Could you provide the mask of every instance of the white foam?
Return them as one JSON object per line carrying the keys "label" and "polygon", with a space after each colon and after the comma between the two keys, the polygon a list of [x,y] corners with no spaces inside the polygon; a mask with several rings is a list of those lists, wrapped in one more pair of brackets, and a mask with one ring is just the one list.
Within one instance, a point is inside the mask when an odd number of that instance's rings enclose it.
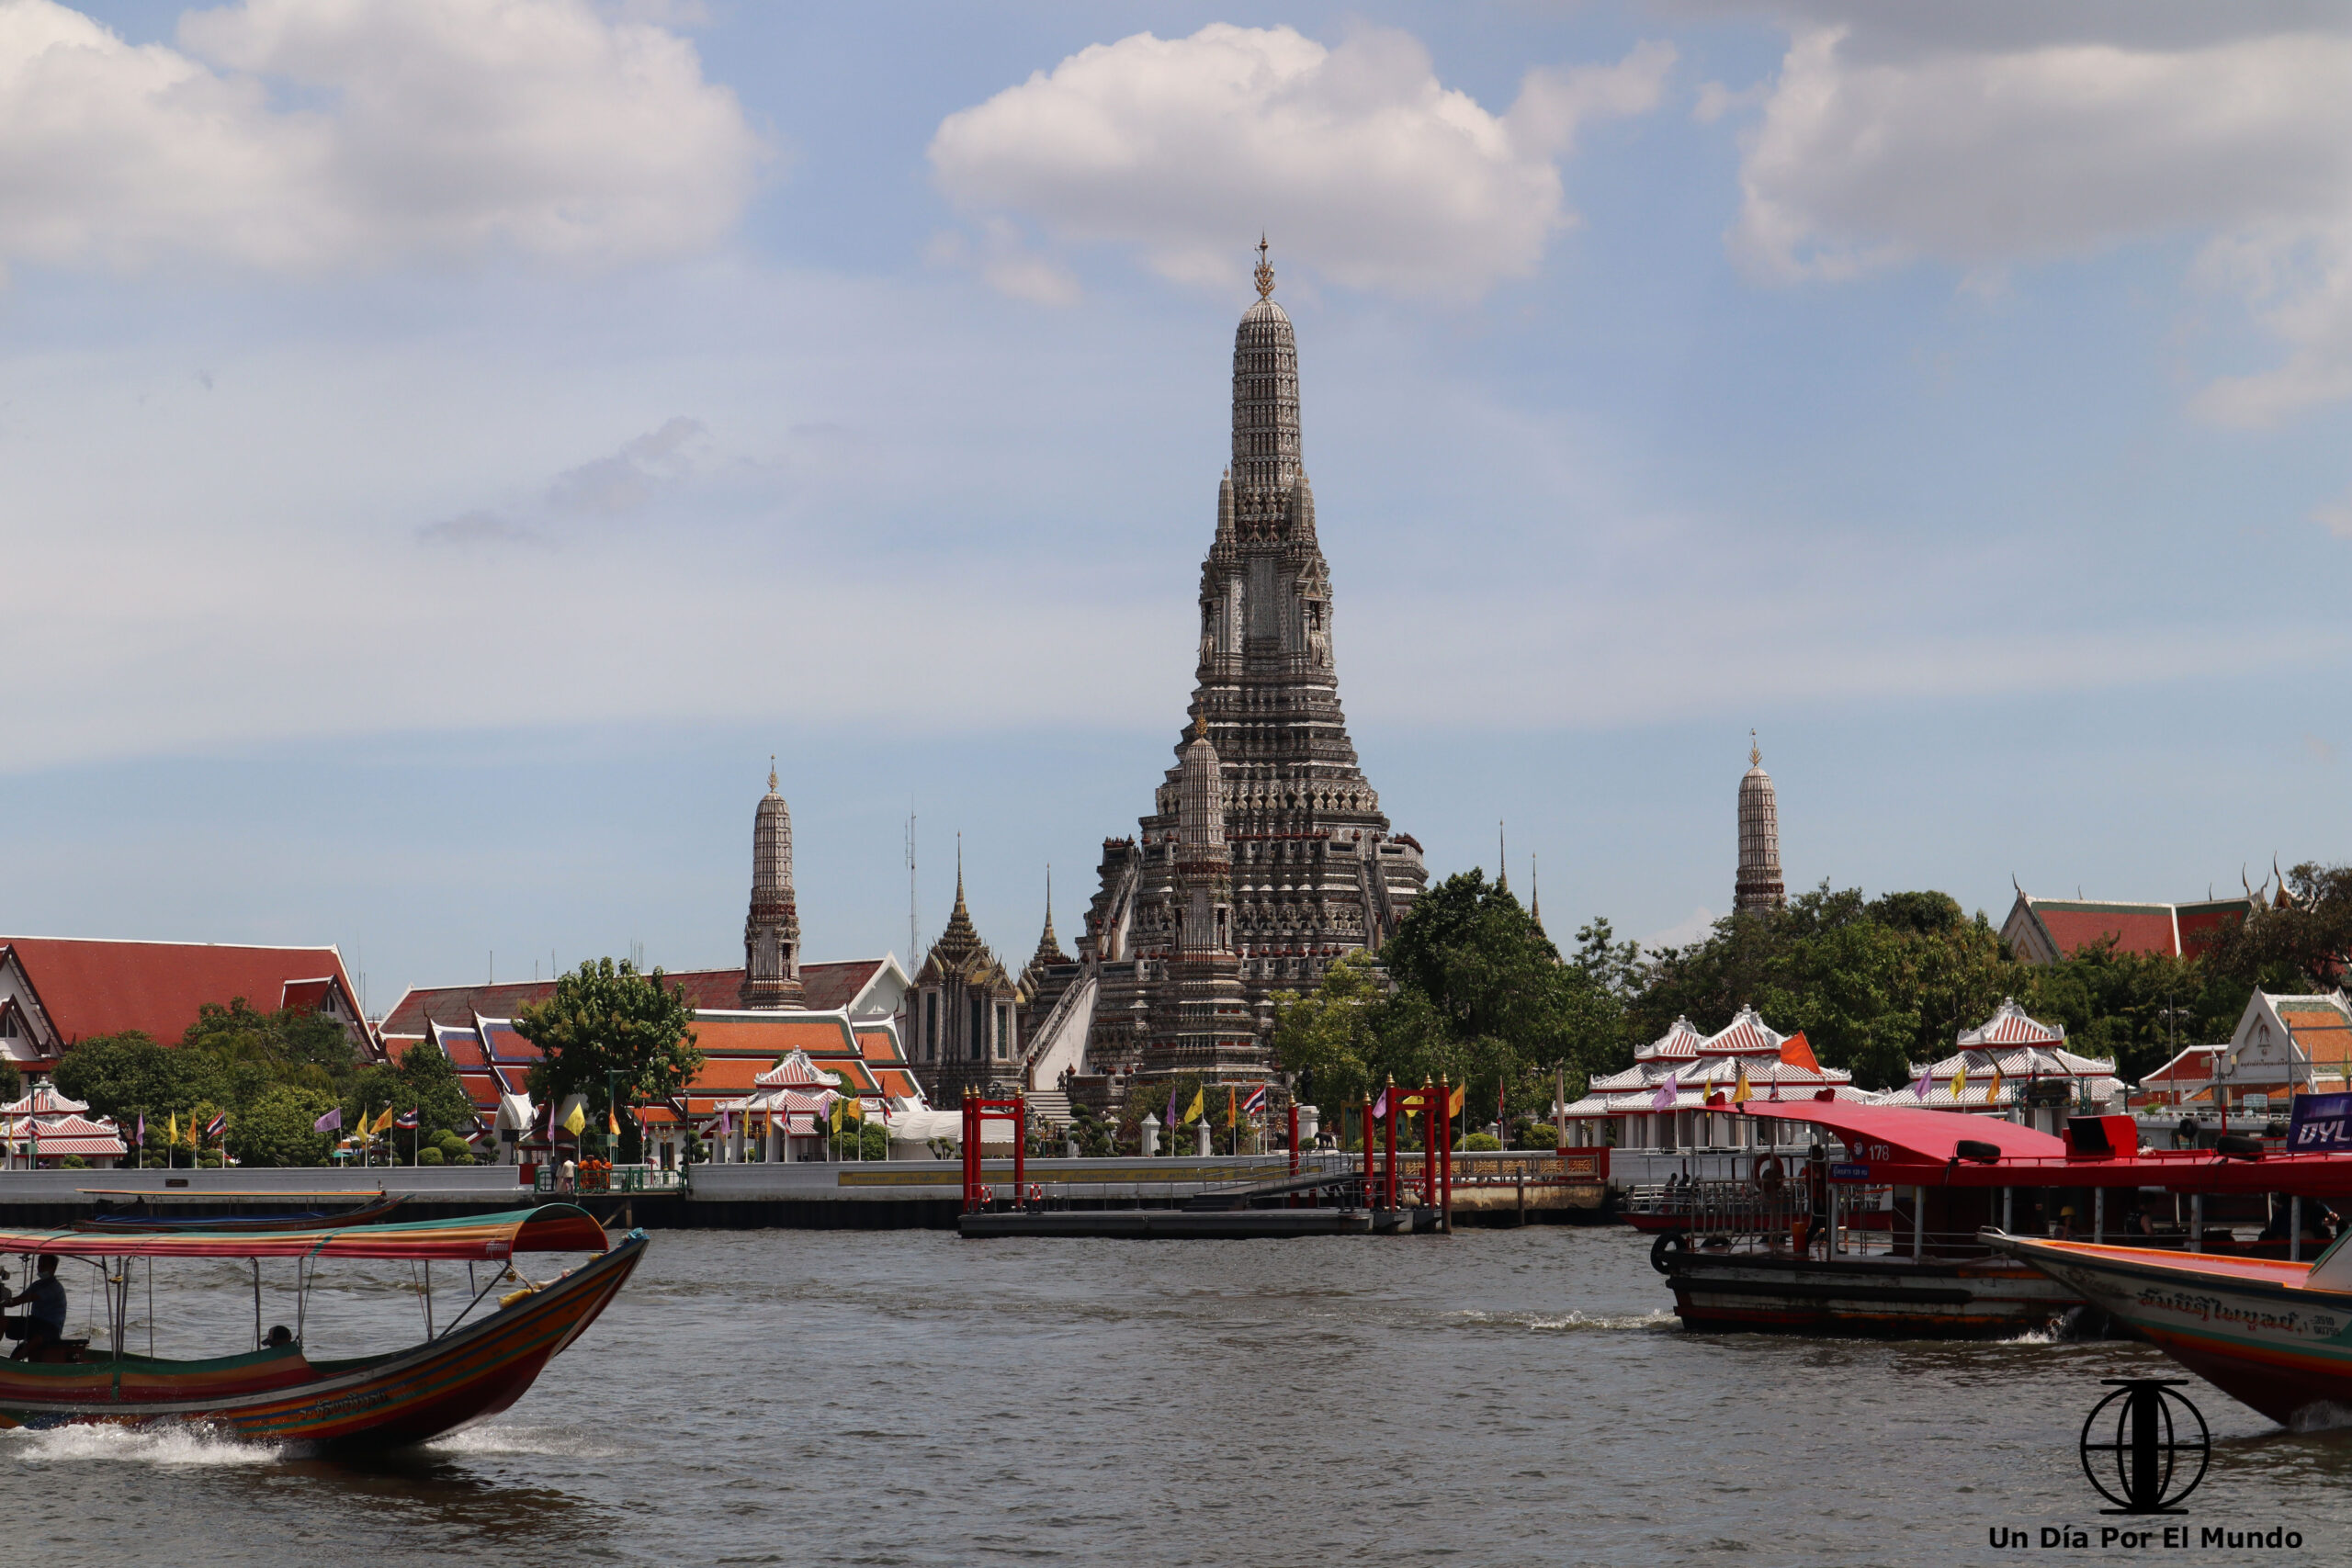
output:
{"label": "white foam", "polygon": [[1526,1325],[1531,1331],[1652,1331],[1676,1327],[1679,1321],[1671,1311],[1657,1310],[1640,1314],[1612,1315],[1590,1315],[1573,1310],[1564,1316],[1554,1318],[1532,1318]]}
{"label": "white foam", "polygon": [[139,1463],[170,1468],[264,1464],[277,1461],[281,1450],[276,1446],[244,1442],[208,1428],[186,1426],[131,1427],[106,1425],[77,1425],[36,1431],[20,1429],[6,1434],[6,1454],[22,1463],[68,1463],[95,1461]]}
{"label": "white foam", "polygon": [[512,1456],[515,1455],[603,1459],[620,1457],[625,1450],[575,1428],[492,1426],[464,1429],[431,1440],[426,1446],[435,1452],[475,1457]]}
{"label": "white foam", "polygon": [[2314,1433],[2352,1427],[2352,1408],[2334,1402],[2323,1400],[2295,1410],[2289,1425],[2290,1430],[2297,1433]]}

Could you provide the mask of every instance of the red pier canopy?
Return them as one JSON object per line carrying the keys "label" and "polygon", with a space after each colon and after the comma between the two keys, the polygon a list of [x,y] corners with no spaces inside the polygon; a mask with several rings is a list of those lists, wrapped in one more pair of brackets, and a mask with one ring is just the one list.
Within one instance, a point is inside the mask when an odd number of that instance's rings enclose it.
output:
{"label": "red pier canopy", "polygon": [[1992,1145],[2000,1150],[2002,1158],[2066,1158],[2067,1147],[2058,1137],[1994,1117],[1836,1100],[1770,1101],[1752,1100],[1738,1108],[1747,1116],[1807,1122],[1837,1134],[1849,1145],[1882,1145],[1889,1152],[1859,1156],[1875,1161],[1942,1165],[1962,1156],[1958,1145],[1962,1140]]}

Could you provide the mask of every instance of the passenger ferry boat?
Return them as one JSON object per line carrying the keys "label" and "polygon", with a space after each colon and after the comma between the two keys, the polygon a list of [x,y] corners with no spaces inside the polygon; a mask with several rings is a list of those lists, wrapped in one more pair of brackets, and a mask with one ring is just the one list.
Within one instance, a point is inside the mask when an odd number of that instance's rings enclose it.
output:
{"label": "passenger ferry boat", "polygon": [[1995,1252],[2031,1265],[2132,1328],[2199,1376],[2279,1424],[2291,1426],[2309,1414],[2338,1418],[2352,1404],[2352,1238],[2340,1239],[2313,1262],[2239,1257],[2209,1257],[2133,1247],[2040,1240],[1991,1233],[1984,1239]]}
{"label": "passenger ferry boat", "polygon": [[[552,1359],[588,1328],[641,1261],[648,1241],[639,1230],[613,1244],[594,1217],[570,1204],[463,1219],[262,1232],[184,1229],[0,1232],[0,1255],[78,1260],[99,1268],[107,1338],[52,1340],[35,1359],[0,1361],[0,1429],[96,1424],[202,1427],[239,1438],[328,1450],[388,1448],[421,1442],[496,1415],[518,1400]],[[350,1359],[312,1361],[298,1328],[280,1343],[261,1331],[258,1261],[290,1259],[297,1269],[297,1325],[301,1325],[318,1266],[338,1259],[386,1259],[423,1265],[425,1338],[411,1348]],[[256,1261],[254,1348],[196,1361],[165,1359],[129,1352],[131,1272],[119,1259],[248,1259]],[[467,1264],[469,1299],[456,1317],[436,1328],[430,1303],[430,1264]],[[509,1267],[517,1255],[538,1252],[589,1253],[591,1260],[545,1283],[518,1278]]]}
{"label": "passenger ferry boat", "polygon": [[1653,1234],[1651,1261],[1673,1289],[1678,1314],[1688,1328],[1923,1337],[2003,1337],[2052,1327],[2086,1303],[2080,1286],[1989,1243],[1981,1231],[2015,1232],[2022,1223],[2087,1235],[2094,1244],[2129,1236],[2146,1247],[2243,1254],[2258,1249],[2204,1224],[2207,1199],[2287,1196],[2293,1233],[2259,1246],[2294,1262],[2321,1245],[2303,1236],[2320,1209],[2300,1199],[2352,1198],[2352,1156],[2266,1156],[2258,1139],[2226,1140],[2222,1150],[2143,1151],[2130,1116],[2076,1115],[2059,1137],[1991,1117],[1829,1100],[1757,1102],[1712,1109],[1807,1125],[1817,1139],[1808,1154],[1758,1153],[1742,1178],[1673,1189],[1636,1222]]}

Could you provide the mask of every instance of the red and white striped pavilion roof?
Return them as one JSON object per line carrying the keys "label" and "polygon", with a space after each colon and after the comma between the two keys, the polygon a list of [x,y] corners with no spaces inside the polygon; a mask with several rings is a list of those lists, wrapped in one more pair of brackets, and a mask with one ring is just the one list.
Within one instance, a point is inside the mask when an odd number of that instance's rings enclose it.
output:
{"label": "red and white striped pavilion roof", "polygon": [[1958,1034],[1955,1043],[1964,1050],[1992,1046],[2057,1044],[2065,1038],[2063,1027],[2052,1028],[2029,1016],[2013,998],[2005,998],[1993,1015],[1980,1027]]}

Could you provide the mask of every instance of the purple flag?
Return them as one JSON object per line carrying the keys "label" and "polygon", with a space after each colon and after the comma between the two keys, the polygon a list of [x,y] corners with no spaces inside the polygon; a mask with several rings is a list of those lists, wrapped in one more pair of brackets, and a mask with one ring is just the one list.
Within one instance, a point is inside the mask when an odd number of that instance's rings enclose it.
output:
{"label": "purple flag", "polygon": [[137,1145],[143,1148],[145,1138],[145,1127],[143,1111],[139,1116],[137,1131]]}
{"label": "purple flag", "polygon": [[1912,1085],[1912,1091],[1916,1098],[1923,1101],[1928,1098],[1932,1091],[1933,1071],[1933,1064],[1923,1068],[1918,1079]]}
{"label": "purple flag", "polygon": [[1652,1102],[1655,1110],[1672,1110],[1678,1103],[1680,1086],[1676,1076],[1670,1074],[1660,1082]]}
{"label": "purple flag", "polygon": [[1172,1128],[1176,1123],[1177,1090],[1171,1086],[1162,1121],[1163,1126]]}
{"label": "purple flag", "polygon": [[1388,1114],[1388,1091],[1385,1089],[1372,1109],[1372,1116],[1375,1122],[1385,1121]]}
{"label": "purple flag", "polygon": [[314,1123],[314,1131],[324,1133],[339,1131],[342,1125],[341,1111],[338,1105],[316,1120]]}

